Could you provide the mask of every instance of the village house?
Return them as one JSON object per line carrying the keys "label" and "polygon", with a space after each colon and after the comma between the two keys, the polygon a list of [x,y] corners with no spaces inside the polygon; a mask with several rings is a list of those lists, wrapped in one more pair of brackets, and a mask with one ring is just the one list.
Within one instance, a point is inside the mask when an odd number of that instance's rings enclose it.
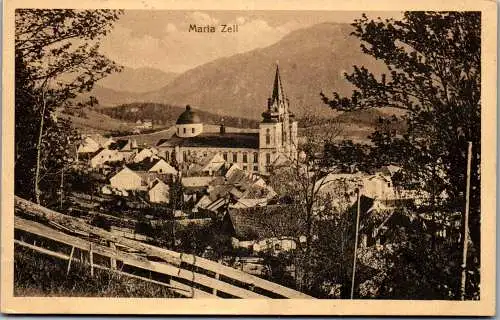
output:
{"label": "village house", "polygon": [[138,148],[137,142],[136,140],[126,139],[117,139],[115,142],[111,143],[108,147],[108,149],[113,150],[117,150],[121,152],[131,151]]}
{"label": "village house", "polygon": [[143,190],[141,191],[147,190],[148,185],[141,175],[125,166],[109,179],[111,187],[116,189],[125,190]]}
{"label": "village house", "polygon": [[248,250],[251,254],[266,252],[275,255],[281,252],[288,251],[296,249],[299,243],[303,243],[306,240],[304,227],[296,214],[296,208],[284,206],[272,206],[258,207],[242,209],[229,209],[222,219],[222,232],[232,237],[232,246],[235,248],[242,248]]}
{"label": "village house", "polygon": [[208,174],[208,175],[212,175],[216,173],[216,172],[220,172],[224,167],[226,163],[226,162],[223,158],[219,153],[217,153],[208,161],[202,169],[201,171]]}
{"label": "village house", "polygon": [[160,179],[156,179],[152,184],[148,191],[148,193],[149,201],[153,203],[169,203],[169,193],[170,189],[168,185],[161,180]]}
{"label": "village house", "polygon": [[92,155],[89,161],[90,167],[95,168],[99,168],[103,166],[108,163],[117,162],[128,162],[134,155],[136,151],[122,151],[110,149],[101,149],[93,155]]}
{"label": "village house", "polygon": [[210,181],[206,191],[207,194],[200,198],[195,207],[211,211],[217,214],[223,214],[223,210],[228,207],[243,208],[266,205],[276,194],[272,188],[268,186],[262,178],[257,175],[242,170],[234,163],[227,171],[224,176],[217,176]]}
{"label": "village house", "polygon": [[106,138],[99,134],[92,134],[90,135],[83,135],[82,137],[82,141],[78,147],[77,149],[77,153],[79,154],[90,153],[94,153],[97,151],[102,148],[108,148],[108,146],[114,142],[116,142],[111,138]]}
{"label": "village house", "polygon": [[143,148],[138,151],[133,158],[132,161],[137,163],[142,161],[148,158],[158,158],[158,150],[155,148],[151,147],[149,148]]}
{"label": "village house", "polygon": [[191,162],[200,155],[209,156],[220,154],[225,162],[232,164],[238,164],[242,170],[253,173],[269,174],[269,169],[278,158],[292,160],[297,157],[298,133],[298,125],[294,115],[290,111],[288,98],[285,96],[278,67],[277,67],[271,96],[268,100],[267,109],[262,115],[263,119],[259,126],[258,132],[246,132],[232,133],[226,132],[225,126],[221,124],[219,133],[203,133],[203,124],[198,114],[190,106],[186,106],[186,110],[177,118],[175,135],[169,139],[161,139],[156,146],[159,150],[162,157],[169,161],[174,157],[179,164]]}
{"label": "village house", "polygon": [[426,197],[425,193],[416,193],[411,190],[405,190],[394,185],[393,180],[393,175],[400,169],[395,166],[386,166],[372,174],[359,172],[353,173],[332,173],[319,180],[315,187],[321,189],[319,193],[325,195],[330,195],[340,200],[339,192],[350,197],[348,202],[355,202],[356,194],[356,189],[360,188],[363,195],[384,203],[389,206],[396,204],[400,201],[412,200],[416,203],[420,203]]}
{"label": "village house", "polygon": [[177,175],[178,171],[163,159],[155,157],[151,157],[149,158],[144,158],[142,162],[129,163],[128,166],[131,170],[138,171],[153,172],[162,174]]}

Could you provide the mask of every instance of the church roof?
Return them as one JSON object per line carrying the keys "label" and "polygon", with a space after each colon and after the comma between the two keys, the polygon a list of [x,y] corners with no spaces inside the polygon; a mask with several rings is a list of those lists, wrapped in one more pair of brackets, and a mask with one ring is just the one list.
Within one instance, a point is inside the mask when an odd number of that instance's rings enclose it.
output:
{"label": "church roof", "polygon": [[279,122],[280,114],[279,110],[280,106],[284,106],[286,112],[288,113],[289,117],[295,117],[293,113],[290,112],[288,105],[288,100],[285,95],[282,83],[278,65],[276,65],[276,70],[271,97],[268,100],[268,109],[262,113],[263,123],[275,123]]}
{"label": "church roof", "polygon": [[272,95],[271,99],[271,103],[273,103],[276,101],[281,102],[279,101],[284,102],[285,100],[285,96],[281,81],[281,79],[278,66],[277,64],[274,82]]}
{"label": "church roof", "polygon": [[193,111],[189,105],[187,105],[185,110],[178,118],[176,122],[176,124],[196,124],[201,123],[201,120],[196,111]]}
{"label": "church roof", "polygon": [[223,134],[217,133],[204,133],[194,137],[184,138],[174,136],[169,139],[162,139],[155,145],[158,147],[165,146],[196,147],[232,148],[244,148],[259,149],[259,133],[227,133]]}

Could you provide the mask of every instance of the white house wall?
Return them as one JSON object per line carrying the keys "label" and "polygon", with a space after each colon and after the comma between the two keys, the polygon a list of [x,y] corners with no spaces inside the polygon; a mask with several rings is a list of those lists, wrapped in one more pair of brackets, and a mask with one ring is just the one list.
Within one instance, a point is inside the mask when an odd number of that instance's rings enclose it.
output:
{"label": "white house wall", "polygon": [[112,187],[119,189],[126,190],[144,190],[145,186],[141,177],[132,171],[128,169],[123,169],[109,180]]}
{"label": "white house wall", "polygon": [[168,203],[169,201],[169,187],[163,183],[159,183],[147,193],[149,193],[149,198],[150,202],[159,203]]}

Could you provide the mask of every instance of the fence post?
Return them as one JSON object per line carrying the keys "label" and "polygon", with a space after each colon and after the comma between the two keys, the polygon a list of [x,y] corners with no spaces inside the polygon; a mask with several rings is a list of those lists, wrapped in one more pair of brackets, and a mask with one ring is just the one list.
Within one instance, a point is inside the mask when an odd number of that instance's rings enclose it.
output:
{"label": "fence post", "polygon": [[95,276],[94,275],[93,258],[93,245],[91,242],[90,244],[89,257],[90,261],[90,265],[91,277]]}
{"label": "fence post", "polygon": [[[214,288],[212,291],[212,294],[216,296],[217,296],[217,289]],[[218,273],[215,274],[215,279],[219,280],[220,277]]]}
{"label": "fence post", "polygon": [[71,263],[73,258],[75,248],[76,247],[72,246],[70,256],[68,262],[67,270],[67,274],[68,276],[71,267]]}
{"label": "fence post", "polygon": [[[117,269],[117,265],[116,258],[112,257],[110,257],[110,266],[112,270],[116,270]],[[110,241],[109,245],[113,252],[116,252],[116,247],[114,243]]]}

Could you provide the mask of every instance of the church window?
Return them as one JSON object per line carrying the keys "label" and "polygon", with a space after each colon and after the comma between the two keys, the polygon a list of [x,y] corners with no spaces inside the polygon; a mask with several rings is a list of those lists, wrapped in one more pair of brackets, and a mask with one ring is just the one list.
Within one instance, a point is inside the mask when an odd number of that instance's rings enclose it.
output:
{"label": "church window", "polygon": [[243,152],[243,162],[246,163],[248,162],[247,155],[246,151],[244,154]]}
{"label": "church window", "polygon": [[228,159],[228,154],[229,153],[225,152],[224,151],[223,156],[224,161],[227,161]]}
{"label": "church window", "polygon": [[266,163],[269,164],[270,164],[271,160],[271,155],[268,153],[266,153]]}
{"label": "church window", "polygon": [[195,131],[195,128],[192,128],[192,132],[194,135]]}
{"label": "church window", "polygon": [[183,161],[187,161],[187,152],[185,151],[183,151]]}
{"label": "church window", "polygon": [[253,171],[257,172],[258,170],[258,166],[254,166],[253,169]]}
{"label": "church window", "polygon": [[177,128],[177,134],[181,133],[180,132],[180,128]]}
{"label": "church window", "polygon": [[253,161],[254,163],[258,163],[258,153],[254,152],[256,153],[253,153]]}
{"label": "church window", "polygon": [[186,128],[183,128],[183,133],[186,134]]}
{"label": "church window", "polygon": [[270,129],[266,129],[266,144],[269,145],[270,143]]}
{"label": "church window", "polygon": [[237,153],[233,153],[233,162],[237,162]]}

